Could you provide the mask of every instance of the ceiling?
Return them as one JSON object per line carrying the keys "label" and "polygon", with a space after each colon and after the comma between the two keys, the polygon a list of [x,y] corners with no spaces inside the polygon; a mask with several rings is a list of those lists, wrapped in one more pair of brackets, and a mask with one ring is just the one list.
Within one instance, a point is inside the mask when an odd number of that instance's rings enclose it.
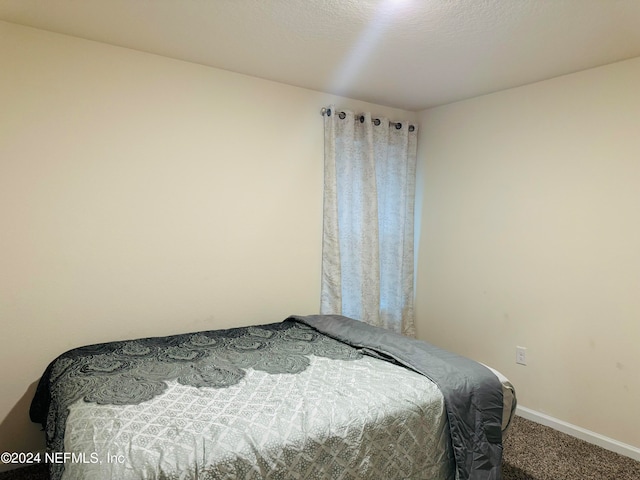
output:
{"label": "ceiling", "polygon": [[640,0],[0,0],[0,19],[7,21],[224,69],[284,83],[408,110],[415,111],[630,58],[640,56]]}

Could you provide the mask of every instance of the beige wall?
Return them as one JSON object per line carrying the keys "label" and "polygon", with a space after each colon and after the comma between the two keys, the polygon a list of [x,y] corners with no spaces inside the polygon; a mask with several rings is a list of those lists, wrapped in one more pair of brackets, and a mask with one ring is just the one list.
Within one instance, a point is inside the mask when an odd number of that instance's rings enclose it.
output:
{"label": "beige wall", "polygon": [[[420,337],[492,365],[510,377],[517,389],[521,405],[633,446],[640,447],[640,197],[640,58],[635,59],[421,112],[420,163],[421,205],[416,311]],[[515,345],[528,347],[528,366],[515,365]]]}
{"label": "beige wall", "polygon": [[2,326],[0,357],[0,451],[26,451],[43,447],[42,435],[26,414],[36,381],[52,358],[70,348],[94,342],[279,321],[292,313],[313,313],[318,311],[321,256],[323,141],[321,107],[330,103],[416,121],[417,115],[165,58],[0,22],[0,319]]}

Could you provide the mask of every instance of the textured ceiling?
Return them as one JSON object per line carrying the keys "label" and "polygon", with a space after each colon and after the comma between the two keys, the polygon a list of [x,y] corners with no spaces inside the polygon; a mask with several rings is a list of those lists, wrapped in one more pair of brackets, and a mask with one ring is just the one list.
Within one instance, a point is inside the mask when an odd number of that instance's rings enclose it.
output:
{"label": "textured ceiling", "polygon": [[640,0],[0,0],[0,19],[7,21],[207,65],[316,90],[415,111],[634,57],[640,56]]}

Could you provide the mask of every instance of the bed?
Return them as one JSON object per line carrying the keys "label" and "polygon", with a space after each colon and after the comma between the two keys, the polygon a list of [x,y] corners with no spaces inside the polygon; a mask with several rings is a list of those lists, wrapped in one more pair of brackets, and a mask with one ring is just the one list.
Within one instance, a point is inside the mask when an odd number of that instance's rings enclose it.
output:
{"label": "bed", "polygon": [[333,315],[292,316],[279,323],[99,344],[72,349],[52,361],[41,378],[30,408],[31,419],[44,427],[51,480],[328,479],[362,479],[499,480],[503,437],[515,407],[515,392],[508,380],[484,365],[421,342],[341,316]]}

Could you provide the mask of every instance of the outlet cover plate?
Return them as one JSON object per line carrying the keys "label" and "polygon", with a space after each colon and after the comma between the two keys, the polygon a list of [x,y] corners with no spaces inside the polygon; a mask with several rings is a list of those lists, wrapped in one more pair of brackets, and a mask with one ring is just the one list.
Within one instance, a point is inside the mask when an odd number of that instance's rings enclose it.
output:
{"label": "outlet cover plate", "polygon": [[527,351],[526,347],[522,347],[518,346],[516,348],[516,363],[522,365],[527,365],[526,353]]}

